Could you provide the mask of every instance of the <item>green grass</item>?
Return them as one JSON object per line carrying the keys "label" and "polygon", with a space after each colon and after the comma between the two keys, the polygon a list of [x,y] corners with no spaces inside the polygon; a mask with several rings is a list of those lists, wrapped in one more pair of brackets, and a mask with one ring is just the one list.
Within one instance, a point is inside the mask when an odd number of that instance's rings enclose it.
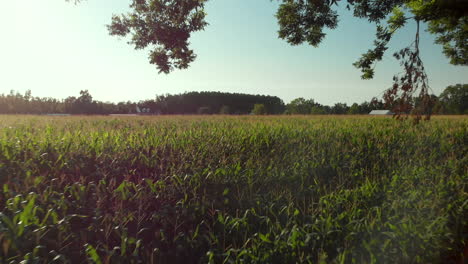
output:
{"label": "green grass", "polygon": [[468,118],[441,117],[416,125],[387,118],[286,116],[280,117],[223,116],[203,117],[133,117],[129,118],[0,116],[0,263],[460,263],[468,242],[468,145]]}

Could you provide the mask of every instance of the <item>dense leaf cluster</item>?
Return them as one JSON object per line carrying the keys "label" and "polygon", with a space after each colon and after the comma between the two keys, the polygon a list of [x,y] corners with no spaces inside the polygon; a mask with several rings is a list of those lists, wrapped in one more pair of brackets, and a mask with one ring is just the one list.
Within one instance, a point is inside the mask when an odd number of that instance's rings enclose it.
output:
{"label": "dense leaf cluster", "polygon": [[417,0],[385,0],[381,1],[365,0],[358,1],[352,0],[318,1],[308,0],[283,0],[277,14],[280,27],[279,36],[294,45],[306,42],[316,47],[325,36],[324,29],[333,29],[337,26],[338,14],[331,8],[341,3],[347,3],[347,8],[353,11],[354,16],[366,19],[376,24],[376,38],[373,48],[364,53],[353,65],[361,70],[363,79],[373,79],[376,62],[381,61],[387,49],[392,36],[410,20],[414,20],[417,24],[414,43],[407,47],[402,47],[401,51],[395,53],[394,57],[398,59],[403,68],[403,74],[394,77],[394,85],[384,94],[384,101],[389,105],[394,106],[392,110],[398,114],[410,112],[413,106],[411,103],[414,96],[418,96],[421,103],[419,111],[413,111],[419,119],[422,113],[430,113],[431,106],[428,79],[419,52],[419,23],[429,23],[429,32],[437,36],[436,43],[443,45],[444,54],[450,59],[450,63],[457,65],[468,65],[468,49],[466,43],[468,36],[468,1],[464,0],[449,1],[443,0],[433,0],[429,1]]}
{"label": "dense leaf cluster", "polygon": [[448,86],[439,97],[439,101],[441,102],[441,107],[443,107],[442,111],[445,112],[455,114],[468,114],[468,84],[458,84],[456,85]]}
{"label": "dense leaf cluster", "polygon": [[130,34],[132,39],[128,42],[136,47],[134,49],[144,49],[151,46],[149,58],[151,64],[155,64],[160,73],[168,73],[175,68],[180,69],[187,68],[196,57],[193,51],[189,47],[189,40],[191,33],[202,30],[208,24],[205,20],[205,13],[203,9],[206,0],[173,0],[169,1],[165,0],[132,0],[130,7],[133,10],[129,14],[112,17],[112,22],[108,27],[110,34],[123,37]]}

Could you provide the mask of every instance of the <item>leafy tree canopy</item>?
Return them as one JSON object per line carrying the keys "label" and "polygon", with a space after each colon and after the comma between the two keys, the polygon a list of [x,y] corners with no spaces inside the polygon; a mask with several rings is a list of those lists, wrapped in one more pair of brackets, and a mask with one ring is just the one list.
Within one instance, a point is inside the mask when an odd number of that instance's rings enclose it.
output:
{"label": "leafy tree canopy", "polygon": [[310,114],[311,109],[315,104],[314,100],[313,99],[309,99],[307,100],[301,97],[293,100],[287,105],[287,110],[289,114]]}
{"label": "leafy tree canopy", "polygon": [[[419,22],[427,23],[429,32],[436,35],[436,43],[442,44],[444,53],[453,65],[468,65],[468,49],[466,43],[468,32],[468,0],[278,0],[280,4],[276,15],[279,26],[278,36],[294,46],[304,43],[317,47],[325,37],[325,29],[336,29],[339,20],[338,5],[344,5],[356,17],[376,24],[376,38],[373,46],[355,62],[354,66],[361,70],[363,79],[373,79],[375,63],[382,59],[389,42],[396,31],[406,25],[409,20],[414,20],[418,24],[414,42],[409,46],[394,54],[404,69],[403,73],[394,77],[394,85],[385,93],[384,98],[388,105],[394,105],[396,113],[406,111],[416,92],[419,91],[419,98],[428,97],[428,85],[424,67],[419,55]],[[131,0],[130,13],[114,16],[108,28],[111,35],[118,36],[130,36],[130,43],[137,49],[150,48],[149,62],[156,66],[160,73],[169,73],[175,69],[186,69],[197,57],[189,45],[189,40],[192,33],[203,30],[207,25],[204,7],[207,0]],[[81,0],[67,0],[77,2]]]}
{"label": "leafy tree canopy", "polygon": [[[374,77],[373,64],[381,59],[393,34],[411,19],[429,23],[429,31],[437,36],[436,42],[443,45],[445,54],[453,65],[468,65],[468,49],[465,42],[468,34],[467,24],[468,0],[316,0],[279,0],[280,4],[276,15],[280,28],[278,32],[278,36],[294,46],[305,42],[315,47],[319,45],[325,36],[324,29],[333,29],[337,27],[339,18],[336,8],[341,4],[345,5],[356,17],[366,19],[370,22],[377,24],[375,47],[364,54],[354,65],[362,70],[363,78],[368,79]],[[189,46],[189,39],[192,33],[204,29],[206,25],[204,6],[207,0],[131,0],[131,13],[120,15],[114,15],[108,28],[111,35],[120,36],[131,36],[130,43],[137,49],[151,47],[150,63],[155,64],[160,73],[168,73],[175,69],[186,69],[196,56],[193,50]]]}
{"label": "leafy tree canopy", "polygon": [[444,104],[445,112],[451,114],[468,114],[468,84],[459,84],[453,85],[447,87],[440,95],[439,100]]}
{"label": "leafy tree canopy", "polygon": [[128,14],[119,16],[115,15],[112,18],[112,22],[108,27],[110,34],[117,36],[131,35],[130,44],[134,45],[135,49],[143,49],[149,46],[152,48],[149,57],[150,63],[156,65],[160,73],[170,73],[174,68],[181,69],[186,69],[196,56],[193,50],[189,48],[189,39],[192,32],[203,30],[206,25],[204,7],[206,0],[132,0],[131,7],[132,11]]}
{"label": "leafy tree canopy", "polygon": [[257,115],[263,115],[267,114],[267,112],[266,108],[264,104],[255,104],[252,110],[252,114]]}

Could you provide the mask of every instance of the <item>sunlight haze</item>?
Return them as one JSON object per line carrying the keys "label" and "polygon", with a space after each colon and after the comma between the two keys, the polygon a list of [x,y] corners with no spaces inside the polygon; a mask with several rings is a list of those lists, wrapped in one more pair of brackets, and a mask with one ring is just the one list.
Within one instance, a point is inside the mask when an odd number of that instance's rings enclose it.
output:
{"label": "sunlight haze", "polygon": [[[338,29],[330,32],[318,49],[307,45],[292,46],[277,37],[278,27],[275,16],[277,1],[233,1],[221,0],[208,2],[206,8],[209,25],[205,31],[195,33],[191,39],[192,47],[198,57],[187,70],[176,70],[169,75],[159,74],[155,66],[148,63],[147,51],[135,50],[123,40],[108,35],[106,24],[110,23],[111,15],[128,11],[129,0],[88,0],[77,5],[60,0],[25,0],[21,1],[3,1],[0,5],[3,37],[0,46],[1,64],[0,93],[8,93],[11,89],[22,93],[29,89],[34,96],[61,98],[78,95],[80,90],[88,89],[95,99],[103,101],[136,101],[153,98],[157,95],[169,93],[174,94],[189,91],[216,91],[238,93],[263,94],[277,96],[287,102],[297,97],[312,98],[323,104],[362,102],[381,95],[383,90],[391,85],[393,75],[402,70],[391,54],[412,42],[414,37],[414,25],[410,24],[393,39],[383,61],[377,65],[375,79],[367,81],[360,79],[360,71],[351,65],[373,44],[375,26],[355,18],[342,9]],[[437,95],[448,85],[468,82],[467,67],[449,65],[448,60],[442,53],[441,47],[433,44],[433,36],[423,31],[421,42],[422,58],[425,64],[433,93]]]}

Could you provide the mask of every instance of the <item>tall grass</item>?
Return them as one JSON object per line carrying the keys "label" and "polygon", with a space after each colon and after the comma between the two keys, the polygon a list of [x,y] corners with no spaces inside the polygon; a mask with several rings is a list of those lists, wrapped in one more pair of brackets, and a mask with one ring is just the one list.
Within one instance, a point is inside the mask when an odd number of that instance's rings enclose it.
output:
{"label": "tall grass", "polygon": [[139,117],[110,119],[106,117],[22,117],[0,116],[0,263],[343,263],[456,263],[462,260],[468,241],[468,171],[468,119],[443,117],[416,125],[387,118],[339,117],[312,118],[308,117]]}

